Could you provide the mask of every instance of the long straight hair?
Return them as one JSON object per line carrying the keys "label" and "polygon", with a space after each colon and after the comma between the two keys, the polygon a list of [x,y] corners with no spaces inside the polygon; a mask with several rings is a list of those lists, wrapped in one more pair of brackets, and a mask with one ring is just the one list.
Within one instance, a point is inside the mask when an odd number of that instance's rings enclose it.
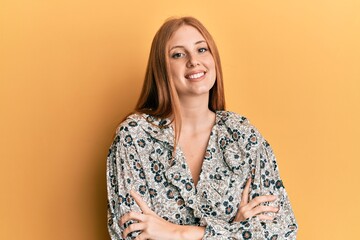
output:
{"label": "long straight hair", "polygon": [[215,62],[216,76],[216,80],[214,85],[209,92],[209,99],[208,106],[211,111],[225,110],[225,101],[222,70],[219,53],[215,43],[211,35],[199,20],[192,17],[182,17],[180,18],[171,18],[165,21],[156,34],[152,42],[151,48],[144,81],[141,93],[136,106],[135,111],[148,114],[161,119],[171,117],[175,127],[174,152],[179,139],[181,127],[180,104],[179,98],[169,72],[169,49],[168,42],[174,32],[184,25],[188,25],[197,29],[202,35],[208,44],[209,50],[213,57]]}

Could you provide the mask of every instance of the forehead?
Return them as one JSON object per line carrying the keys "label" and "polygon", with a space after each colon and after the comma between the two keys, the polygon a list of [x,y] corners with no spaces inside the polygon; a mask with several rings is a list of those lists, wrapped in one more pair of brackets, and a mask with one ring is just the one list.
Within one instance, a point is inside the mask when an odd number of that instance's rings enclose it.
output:
{"label": "forehead", "polygon": [[184,25],[175,31],[171,37],[168,42],[170,48],[173,46],[177,45],[186,46],[184,45],[194,44],[197,42],[201,41],[205,41],[205,39],[199,31],[195,28],[191,26],[187,25]]}

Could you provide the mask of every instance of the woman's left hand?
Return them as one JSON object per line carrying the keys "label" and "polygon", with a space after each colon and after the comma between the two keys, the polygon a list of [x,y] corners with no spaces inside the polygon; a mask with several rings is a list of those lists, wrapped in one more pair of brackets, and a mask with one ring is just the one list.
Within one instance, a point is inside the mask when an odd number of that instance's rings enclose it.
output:
{"label": "woman's left hand", "polygon": [[129,212],[122,216],[119,223],[121,225],[125,223],[130,220],[134,220],[138,222],[131,224],[123,231],[123,239],[130,233],[136,231],[141,231],[141,234],[134,239],[139,240],[148,239],[167,240],[174,239],[175,235],[179,234],[179,230],[181,226],[169,222],[165,220],[159,216],[147,206],[147,205],[135,191],[131,190],[130,194],[134,199],[142,211],[142,213],[138,212]]}

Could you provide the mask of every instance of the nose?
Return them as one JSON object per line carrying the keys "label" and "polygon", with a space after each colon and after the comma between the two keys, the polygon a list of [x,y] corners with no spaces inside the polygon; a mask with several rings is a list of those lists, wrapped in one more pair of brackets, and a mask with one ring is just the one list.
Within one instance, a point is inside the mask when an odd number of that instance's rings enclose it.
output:
{"label": "nose", "polygon": [[189,53],[189,58],[187,62],[187,66],[188,68],[192,68],[196,66],[200,65],[200,64],[197,58],[192,54],[190,55]]}

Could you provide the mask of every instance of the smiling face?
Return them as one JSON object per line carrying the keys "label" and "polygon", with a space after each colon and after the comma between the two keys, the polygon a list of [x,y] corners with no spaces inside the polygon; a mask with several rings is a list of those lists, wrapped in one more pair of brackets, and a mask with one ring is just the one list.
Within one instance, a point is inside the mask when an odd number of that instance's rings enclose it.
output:
{"label": "smiling face", "polygon": [[172,35],[168,42],[169,56],[170,74],[180,99],[187,96],[193,96],[208,95],[216,80],[216,74],[214,58],[209,50],[208,45],[205,39],[197,29],[188,25],[183,25],[176,31]]}

